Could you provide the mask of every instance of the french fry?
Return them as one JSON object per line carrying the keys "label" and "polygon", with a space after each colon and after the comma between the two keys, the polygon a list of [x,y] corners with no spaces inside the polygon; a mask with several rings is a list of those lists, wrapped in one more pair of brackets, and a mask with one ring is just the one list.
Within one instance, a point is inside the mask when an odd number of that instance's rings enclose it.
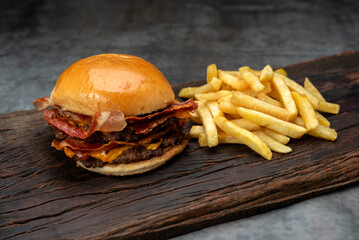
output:
{"label": "french fry", "polygon": [[282,75],[280,75],[277,73],[275,73],[274,76],[280,76],[284,81],[290,90],[298,92],[306,96],[316,110],[317,106],[318,108],[319,100],[310,93],[303,87],[291,79]]}
{"label": "french fry", "polygon": [[214,118],[214,121],[218,127],[224,131],[226,133],[235,137],[239,139],[246,145],[259,154],[268,160],[272,159],[272,153],[268,146],[258,137],[251,132],[245,129],[240,127],[233,123],[227,120],[226,118],[218,116]]}
{"label": "french fry", "polygon": [[271,82],[269,81],[261,83],[266,87],[261,91],[261,93],[265,93],[266,94],[271,92],[272,91]]}
{"label": "french fry", "polygon": [[254,131],[262,129],[261,128],[261,126],[256,123],[253,122],[249,120],[244,118],[239,118],[241,119],[236,119],[230,120],[230,121],[238,126],[239,126],[250,131]]}
{"label": "french fry", "polygon": [[[218,135],[218,140],[220,144],[245,144],[241,140],[235,137],[224,132],[219,132]],[[207,142],[207,138],[205,134],[203,133],[201,133],[199,139],[199,141],[203,147],[208,146]]]}
{"label": "french fry", "polygon": [[220,132],[218,136],[219,140],[219,143],[234,144],[244,144],[243,141],[238,138],[237,138],[232,135],[230,135],[224,132]]}
{"label": "french fry", "polygon": [[182,88],[179,93],[178,96],[182,98],[192,98],[198,93],[204,93],[214,91],[213,87],[209,83],[198,87],[192,87]]}
{"label": "french fry", "polygon": [[[224,99],[221,101],[219,101],[219,109],[223,112],[227,114],[231,119],[241,119],[241,122],[243,118],[238,114],[237,109],[238,106],[230,101],[230,99]],[[246,120],[248,119],[243,119]]]}
{"label": "french fry", "polygon": [[272,90],[269,94],[268,92],[268,96],[269,96],[275,99],[276,100],[281,102],[282,100],[281,101],[281,97],[280,95],[274,87],[272,87]]}
{"label": "french fry", "polygon": [[238,69],[238,73],[242,72],[243,71],[254,71],[248,66],[243,66]]}
{"label": "french fry", "polygon": [[244,119],[237,113],[238,114],[233,114],[225,113],[225,117],[229,120],[231,120]]}
{"label": "french fry", "polygon": [[319,123],[320,124],[327,127],[330,127],[330,123],[326,118],[316,111],[315,113]]}
{"label": "french fry", "polygon": [[189,118],[194,122],[198,124],[202,124],[202,122],[196,110],[195,112],[191,113],[190,114]]}
{"label": "french fry", "polygon": [[240,77],[240,75],[239,71],[229,71],[221,70],[221,71],[232,75],[238,78]]}
{"label": "french fry", "polygon": [[215,64],[207,66],[207,84],[197,87],[184,88],[180,92],[179,97],[194,97],[198,104],[198,109],[189,116],[195,122],[202,125],[192,125],[189,134],[191,138],[198,138],[199,147],[213,147],[222,143],[247,145],[266,159],[272,159],[272,150],[281,153],[287,153],[293,150],[286,145],[292,138],[299,138],[305,134],[324,139],[334,141],[337,137],[336,131],[330,128],[330,122],[317,111],[339,114],[340,106],[336,104],[327,102],[310,80],[306,77],[303,87],[288,77],[284,69],[273,70],[269,65],[258,71],[245,66],[240,68],[236,71],[230,71],[218,70]]}
{"label": "french fry", "polygon": [[220,70],[218,70],[218,74],[219,78],[220,79],[225,83],[229,85],[235,89],[241,91],[242,91],[248,88],[249,86],[245,81],[241,80],[237,77],[224,71]]}
{"label": "french fry", "polygon": [[278,68],[280,69],[277,69],[273,72],[275,73],[282,74],[280,75],[287,76],[288,75],[286,71],[282,68]]}
{"label": "french fry", "polygon": [[333,129],[328,127],[322,126],[324,125],[319,125],[316,129],[309,131],[308,134],[314,137],[323,139],[328,140],[335,141],[337,138],[337,132]]}
{"label": "french fry", "polygon": [[193,125],[190,130],[189,133],[190,137],[193,138],[199,138],[199,134],[201,133],[205,133],[204,127],[200,125]]}
{"label": "french fry", "polygon": [[235,104],[239,106],[265,113],[283,120],[288,121],[291,117],[291,116],[287,110],[273,105],[260,100],[256,98],[254,98],[240,92],[235,91],[234,93],[233,91],[233,96],[231,97],[231,101]]}
{"label": "french fry", "polygon": [[210,112],[213,117],[213,118],[217,116],[221,116],[224,117],[224,116],[223,112],[219,109],[218,102],[214,101],[208,101],[207,104],[207,106]]}
{"label": "french fry", "polygon": [[304,88],[315,97],[320,101],[326,102],[324,101],[326,101],[322,95],[309,79],[306,76],[304,83]]}
{"label": "french fry", "polygon": [[265,143],[266,143],[271,150],[280,153],[288,153],[292,151],[293,150],[289,147],[275,140],[268,135],[262,131],[254,131],[256,132],[252,132],[257,136]]}
{"label": "french fry", "polygon": [[201,119],[202,123],[204,127],[207,138],[208,144],[209,147],[213,147],[218,145],[218,134],[217,129],[210,112],[207,107],[205,103],[200,102],[198,105],[197,111]]}
{"label": "french fry", "polygon": [[244,67],[240,67],[237,72],[234,72],[239,76],[237,77],[241,78],[241,72],[244,71],[248,71],[252,73],[259,78],[261,74],[261,72],[259,71],[254,70],[247,66],[242,66]]}
{"label": "french fry", "polygon": [[223,82],[222,83],[220,90],[224,90],[233,91],[234,89],[229,85]]}
{"label": "french fry", "polygon": [[215,76],[217,79],[218,75],[217,72],[217,68],[216,64],[212,64],[208,66],[207,69],[207,80],[208,84]]}
{"label": "french fry", "polygon": [[204,133],[199,133],[198,142],[200,147],[207,147],[208,145],[207,135]]}
{"label": "french fry", "polygon": [[215,77],[208,83],[212,86],[212,89],[213,87],[214,91],[218,91],[220,88],[222,84],[222,81],[219,79]]}
{"label": "french fry", "polygon": [[[337,132],[333,129],[319,124],[317,128],[313,130],[307,132],[307,134],[315,137],[327,140],[335,141],[337,138]],[[304,126],[304,121],[298,116],[297,116],[294,121],[294,123],[299,125]]]}
{"label": "french fry", "polygon": [[250,88],[257,92],[258,92],[262,91],[265,87],[264,86],[260,81],[258,77],[252,72],[245,70],[243,71],[241,71],[240,75],[243,80],[250,86]]}
{"label": "french fry", "polygon": [[225,97],[227,96],[231,96],[232,95],[232,91],[225,90],[221,90],[217,92],[201,93],[195,94],[195,98],[201,100],[215,101]]}
{"label": "french fry", "polygon": [[301,94],[297,92],[291,92],[292,96],[294,100],[299,111],[300,115],[302,118],[308,131],[312,130],[318,127],[319,123],[316,116],[315,111],[311,104],[306,96]]}
{"label": "french fry", "polygon": [[276,106],[280,108],[283,108],[283,104],[279,101],[275,99],[270,97],[266,94],[262,92],[261,92],[257,94],[257,98],[260,100],[270,104]]}
{"label": "french fry", "polygon": [[225,113],[231,114],[235,114],[235,115],[239,114],[237,112],[237,108],[238,106],[231,102],[226,100],[224,100],[219,102],[219,109]]}
{"label": "french fry", "polygon": [[290,120],[294,119],[298,112],[296,105],[293,99],[290,91],[285,83],[281,77],[278,77],[278,75],[275,75],[272,79],[272,83],[273,87],[279,95],[282,103],[289,113],[290,116],[289,117]]}
{"label": "french fry", "polygon": [[260,76],[260,80],[261,82],[265,82],[270,81],[273,77],[273,70],[270,65],[266,65],[263,69]]}
{"label": "french fry", "polygon": [[259,92],[255,92],[255,91],[251,89],[247,89],[243,91],[242,92],[242,93],[252,97],[256,97],[258,93]]}
{"label": "french fry", "polygon": [[260,125],[293,138],[299,138],[304,135],[307,131],[308,130],[303,127],[299,126],[290,122],[284,121],[264,113],[259,112],[254,110],[247,109],[242,107],[237,107],[238,114],[247,119]]}
{"label": "french fry", "polygon": [[340,105],[334,103],[326,102],[319,102],[318,107],[317,106],[316,110],[323,112],[335,114],[338,114],[340,110]]}
{"label": "french fry", "polygon": [[[223,101],[231,102],[230,101],[230,97],[231,99],[232,95],[228,96],[222,98],[218,100],[218,104],[219,103]],[[233,95],[233,92],[232,93]]]}
{"label": "french fry", "polygon": [[217,78],[214,78],[210,81],[211,82],[204,85],[197,87],[192,87],[182,88],[178,95],[179,97],[184,98],[192,98],[196,95],[194,94],[202,93],[213,92],[218,91],[222,83],[222,81]]}
{"label": "french fry", "polygon": [[280,133],[274,131],[267,128],[262,128],[262,131],[271,137],[275,140],[285,145],[286,144],[290,141],[290,138]]}

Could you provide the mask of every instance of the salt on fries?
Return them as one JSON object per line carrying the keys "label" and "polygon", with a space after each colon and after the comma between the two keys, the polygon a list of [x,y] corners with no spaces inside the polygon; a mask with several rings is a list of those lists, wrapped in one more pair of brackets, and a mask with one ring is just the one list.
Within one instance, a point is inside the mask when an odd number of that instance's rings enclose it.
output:
{"label": "salt on fries", "polygon": [[207,67],[207,84],[197,87],[182,88],[178,97],[187,98],[195,98],[199,106],[197,110],[190,115],[191,120],[197,124],[192,126],[189,135],[193,138],[198,138],[200,147],[213,147],[219,144],[244,144],[268,160],[272,159],[272,152],[287,153],[293,150],[287,145],[291,138],[299,138],[306,134],[322,139],[334,141],[337,137],[336,131],[330,127],[330,122],[322,115],[318,111],[329,113],[338,114],[340,109],[340,105],[327,102],[319,91],[308,78],[305,78],[304,87],[288,77],[284,69],[273,70],[271,66],[267,65],[261,70],[254,70],[246,66],[240,68],[236,71],[227,71],[218,69],[214,63]]}

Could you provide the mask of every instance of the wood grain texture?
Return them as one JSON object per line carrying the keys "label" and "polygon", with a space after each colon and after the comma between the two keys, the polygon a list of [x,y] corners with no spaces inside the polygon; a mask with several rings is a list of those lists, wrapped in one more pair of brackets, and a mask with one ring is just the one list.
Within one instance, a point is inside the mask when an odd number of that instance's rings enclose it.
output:
{"label": "wood grain texture", "polygon": [[[266,161],[245,146],[222,145],[213,149],[199,148],[196,141],[191,141],[184,152],[159,169],[143,175],[128,177],[107,177],[85,171],[77,167],[61,153],[50,147],[52,137],[41,113],[34,111],[23,111],[0,115],[0,239],[35,239],[66,238],[81,239],[86,238],[163,239],[179,235],[212,225],[249,216],[307,199],[359,181],[359,52],[348,52],[342,54],[295,65],[287,66],[287,72],[295,79],[302,83],[304,76],[308,76],[328,100],[342,105],[340,115],[326,115],[338,133],[338,139],[334,142],[324,141],[307,136],[297,140],[292,139],[289,145],[294,151],[288,154],[280,154],[274,153],[272,161]],[[184,85],[174,85],[176,93]]]}

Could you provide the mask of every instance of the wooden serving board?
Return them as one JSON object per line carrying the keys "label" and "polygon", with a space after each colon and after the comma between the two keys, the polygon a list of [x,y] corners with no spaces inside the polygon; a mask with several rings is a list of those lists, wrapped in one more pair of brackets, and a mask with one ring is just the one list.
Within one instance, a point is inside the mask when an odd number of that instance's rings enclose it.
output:
{"label": "wooden serving board", "polygon": [[[286,67],[290,76],[302,83],[305,76],[310,78],[328,100],[342,105],[340,115],[326,115],[338,133],[338,139],[334,142],[326,141],[307,136],[289,143],[294,152],[287,154],[274,154],[272,161],[267,161],[245,146],[237,145],[222,145],[212,149],[199,148],[196,141],[192,140],[184,152],[160,168],[146,174],[129,177],[107,177],[89,172],[77,167],[60,152],[50,147],[52,136],[40,112],[32,111],[16,112],[0,115],[0,238],[38,239],[71,238],[77,239],[90,238],[162,239],[179,235],[220,223],[249,216],[307,199],[359,181],[359,52],[347,52],[342,54],[319,59]],[[177,85],[173,87],[176,92],[185,85]]]}

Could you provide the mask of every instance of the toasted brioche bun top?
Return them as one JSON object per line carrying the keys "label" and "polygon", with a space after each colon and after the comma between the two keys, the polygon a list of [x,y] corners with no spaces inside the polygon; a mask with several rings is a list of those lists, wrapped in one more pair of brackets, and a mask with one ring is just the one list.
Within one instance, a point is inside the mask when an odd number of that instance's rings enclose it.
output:
{"label": "toasted brioche bun top", "polygon": [[174,101],[174,93],[169,83],[160,71],[152,64],[138,57],[120,54],[101,54],[82,59],[74,63],[63,72],[59,77],[50,97],[53,102],[66,110],[86,115],[91,116],[97,112],[103,112],[113,110],[121,111],[126,116],[134,116],[152,112],[166,107]]}

